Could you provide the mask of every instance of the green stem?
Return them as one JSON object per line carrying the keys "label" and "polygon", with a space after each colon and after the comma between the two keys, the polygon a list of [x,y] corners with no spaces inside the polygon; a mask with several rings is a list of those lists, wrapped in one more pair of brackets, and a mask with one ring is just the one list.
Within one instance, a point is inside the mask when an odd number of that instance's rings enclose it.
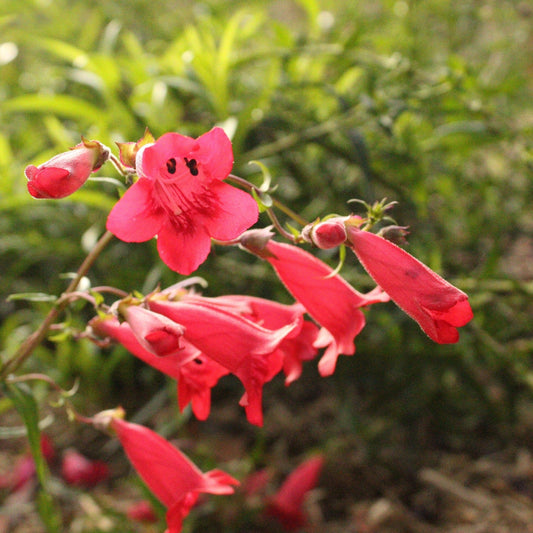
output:
{"label": "green stem", "polygon": [[106,231],[99,240],[91,251],[84,260],[77,271],[76,275],[62,295],[51,309],[37,330],[24,341],[12,358],[7,360],[2,367],[0,371],[0,380],[4,380],[9,373],[13,372],[17,369],[26,361],[36,348],[45,338],[50,328],[58,316],[69,304],[69,294],[75,291],[80,281],[87,273],[97,258],[113,237],[112,232]]}
{"label": "green stem", "polygon": [[[303,226],[307,225],[309,223],[303,218],[277,199],[271,197],[274,206],[291,218],[294,221]],[[272,209],[268,208],[267,207],[266,212],[274,226],[283,236],[292,242],[295,242],[295,236],[286,231],[281,225],[277,217]],[[260,188],[243,178],[230,173],[227,179],[237,184],[242,186],[249,191],[255,190],[258,195],[263,193]]]}

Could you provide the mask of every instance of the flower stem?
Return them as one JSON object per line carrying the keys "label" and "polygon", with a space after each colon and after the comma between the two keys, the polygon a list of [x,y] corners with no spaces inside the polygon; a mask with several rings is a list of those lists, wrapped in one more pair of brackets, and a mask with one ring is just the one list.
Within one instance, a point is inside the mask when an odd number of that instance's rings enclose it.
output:
{"label": "flower stem", "polygon": [[58,316],[69,304],[69,300],[68,295],[76,290],[80,280],[84,277],[103,250],[113,237],[112,232],[106,231],[99,240],[80,266],[75,277],[53,307],[50,310],[37,330],[32,333],[20,346],[16,353],[4,363],[0,371],[0,380],[3,380],[9,373],[14,371],[20,367],[29,357],[35,349],[45,338],[51,326]]}
{"label": "flower stem", "polygon": [[[303,226],[307,225],[308,223],[305,219],[296,213],[284,204],[275,198],[271,197],[273,205],[288,216],[294,221]],[[283,236],[292,242],[296,240],[295,236],[286,231],[281,225],[277,217],[271,208],[267,208],[266,212],[274,226]],[[228,179],[250,191],[254,190],[259,195],[265,192],[245,179],[230,173]]]}

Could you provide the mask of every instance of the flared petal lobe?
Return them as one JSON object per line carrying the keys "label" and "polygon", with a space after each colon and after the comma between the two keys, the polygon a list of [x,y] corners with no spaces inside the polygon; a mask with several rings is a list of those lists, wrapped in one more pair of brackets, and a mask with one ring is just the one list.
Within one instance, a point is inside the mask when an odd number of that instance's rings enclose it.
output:
{"label": "flared petal lobe", "polygon": [[143,242],[150,239],[156,235],[166,220],[166,214],[163,208],[154,201],[153,185],[148,179],[142,178],[137,182],[131,186],[113,208],[110,213],[107,220],[107,229],[122,241],[129,242]]}
{"label": "flared petal lobe", "polygon": [[436,342],[441,344],[458,342],[459,336],[457,328],[465,325],[474,317],[466,294],[449,283],[403,249],[377,235],[347,225],[348,239],[353,250],[361,263],[370,275],[383,289],[399,307],[415,320],[429,337]]}

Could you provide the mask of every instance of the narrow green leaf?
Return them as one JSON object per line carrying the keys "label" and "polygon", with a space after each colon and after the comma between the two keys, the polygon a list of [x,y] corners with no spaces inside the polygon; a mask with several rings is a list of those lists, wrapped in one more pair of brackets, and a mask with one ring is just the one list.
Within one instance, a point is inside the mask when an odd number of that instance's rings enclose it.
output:
{"label": "narrow green leaf", "polygon": [[59,533],[61,520],[50,493],[47,491],[48,469],[41,450],[41,436],[39,427],[38,410],[37,404],[30,388],[25,383],[7,384],[6,392],[25,424],[31,451],[35,464],[36,474],[40,485],[39,492],[37,497],[39,513],[48,533]]}
{"label": "narrow green leaf", "polygon": [[40,292],[36,292],[32,293],[28,292],[29,293],[18,293],[12,294],[7,297],[7,301],[14,301],[18,300],[38,302],[52,302],[57,300],[56,296]]}

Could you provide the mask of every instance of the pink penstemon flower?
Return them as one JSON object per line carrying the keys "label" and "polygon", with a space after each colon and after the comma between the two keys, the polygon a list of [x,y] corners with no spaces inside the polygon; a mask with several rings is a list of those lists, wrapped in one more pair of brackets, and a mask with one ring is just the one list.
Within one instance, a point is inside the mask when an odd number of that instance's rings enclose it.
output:
{"label": "pink penstemon flower", "polygon": [[368,273],[383,289],[397,305],[416,321],[427,335],[437,343],[454,343],[458,341],[459,335],[457,328],[465,325],[474,317],[466,294],[445,280],[403,249],[378,235],[359,229],[360,221],[347,219],[346,224],[348,243]]}
{"label": "pink penstemon flower", "polygon": [[309,492],[316,487],[319,478],[324,465],[324,459],[322,455],[318,455],[308,459],[299,465],[287,478],[275,494],[269,500],[266,509],[267,514],[276,518],[282,525],[284,529],[288,531],[299,530],[307,524],[308,520],[304,508],[305,499]]}
{"label": "pink penstemon flower", "polygon": [[231,142],[221,128],[215,128],[196,139],[173,133],[166,133],[154,143],[143,145],[136,155],[136,167],[140,178],[124,195],[110,212],[107,222],[107,229],[125,242],[143,242],[157,235],[157,246],[161,259],[172,269],[183,274],[190,274],[205,260],[209,252],[212,238],[224,241],[232,240],[256,222],[258,217],[258,206],[250,195],[223,182],[231,171],[233,160]]}
{"label": "pink penstemon flower", "polygon": [[99,141],[84,140],[69,151],[59,154],[39,166],[29,165],[25,170],[25,174],[28,180],[27,187],[30,194],[36,198],[50,198],[59,199],[70,195],[80,188],[87,180],[92,172],[99,169],[107,160],[110,154],[109,149],[103,146]]}
{"label": "pink penstemon flower", "polygon": [[227,473],[217,469],[203,473],[188,457],[158,434],[143,426],[122,420],[120,409],[113,413],[103,412],[93,418],[95,425],[111,428],[117,435],[129,459],[139,475],[154,494],[167,507],[167,533],[180,533],[183,521],[202,492],[219,495],[230,494],[234,492],[233,486],[240,483]]}
{"label": "pink penstemon flower", "polygon": [[[277,242],[270,239],[260,248],[251,249],[249,243],[245,242],[246,247],[266,260],[273,266],[278,276],[295,299],[305,307],[309,315],[322,326],[314,347],[325,347],[326,349],[319,363],[319,371],[322,376],[328,376],[334,372],[337,359],[340,354],[351,355],[355,353],[354,339],[365,326],[365,318],[360,308],[374,303],[387,301],[389,297],[378,287],[367,294],[359,293],[337,274],[333,276],[333,269],[308,252],[296,246]],[[259,241],[255,240],[252,247]]]}

